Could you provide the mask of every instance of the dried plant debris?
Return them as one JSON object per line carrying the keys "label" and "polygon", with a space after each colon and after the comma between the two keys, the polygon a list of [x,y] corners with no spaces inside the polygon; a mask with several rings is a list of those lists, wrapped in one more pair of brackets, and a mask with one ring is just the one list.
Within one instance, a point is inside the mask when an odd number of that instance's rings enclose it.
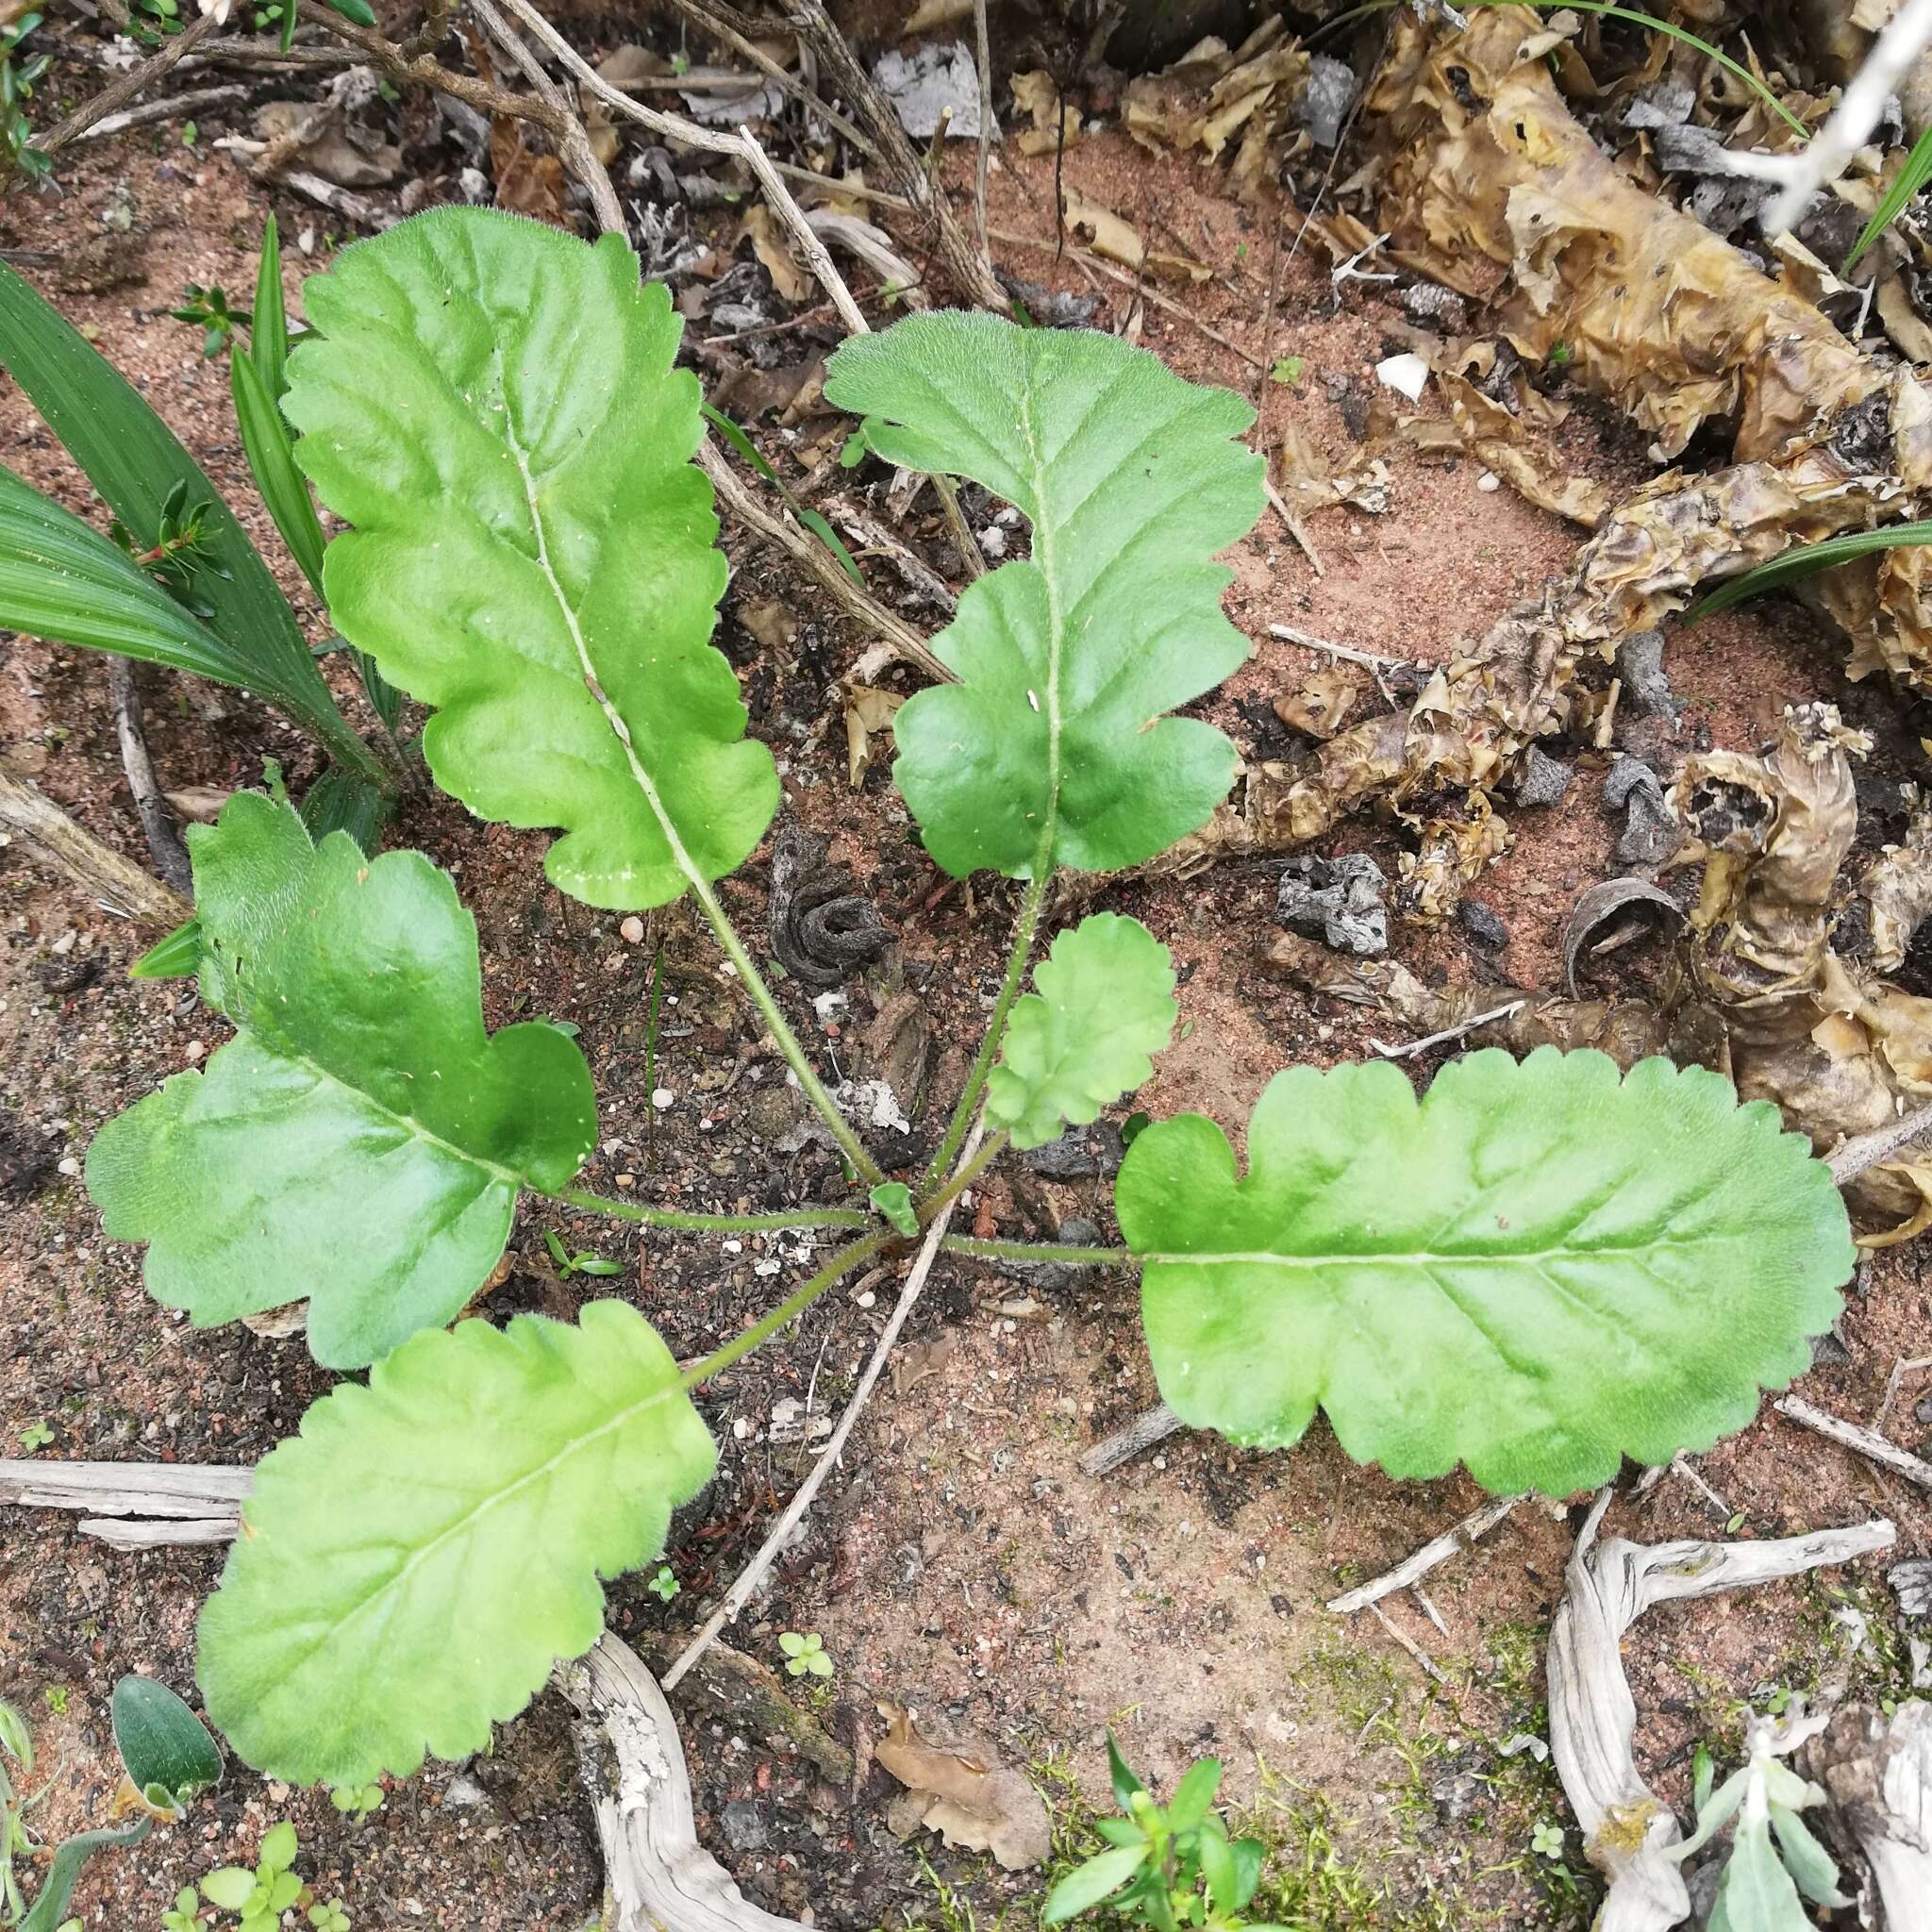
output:
{"label": "dried plant debris", "polygon": [[1871,1921],[1894,1932],[1932,1932],[1932,1704],[1914,1698],[1888,1715],[1867,1708],[1841,1709],[1798,1754],[1797,1769],[1825,1791],[1834,1816],[1865,1857],[1877,1893],[1878,1916]]}
{"label": "dried plant debris", "polygon": [[1235,190],[1242,199],[1254,199],[1267,181],[1277,176],[1290,146],[1302,135],[1303,95],[1314,92],[1307,115],[1312,127],[1325,131],[1331,121],[1337,131],[1348,103],[1334,108],[1339,87],[1328,61],[1319,89],[1310,89],[1311,57],[1286,34],[1285,24],[1277,14],[1267,19],[1234,51],[1218,39],[1205,39],[1166,70],[1130,81],[1124,101],[1124,123],[1130,136],[1152,152],[1199,150],[1214,161],[1240,137],[1231,167]]}
{"label": "dried plant debris", "polygon": [[1336,949],[1366,958],[1380,955],[1388,949],[1388,918],[1383,901],[1388,882],[1378,864],[1365,853],[1330,858],[1310,855],[1289,859],[1278,886],[1275,918],[1286,928]]}
{"label": "dried plant debris", "polygon": [[[1916,823],[1908,842],[1852,883],[1846,866],[1858,824],[1852,759],[1870,745],[1827,703],[1790,707],[1760,754],[1717,751],[1689,756],[1666,800],[1683,833],[1672,867],[1702,866],[1698,901],[1673,939],[1654,992],[1615,999],[1582,998],[1487,983],[1439,992],[1392,961],[1353,961],[1293,935],[1274,939],[1262,965],[1311,991],[1370,1008],[1420,1036],[1453,1028],[1522,996],[1518,1010],[1470,1034],[1471,1044],[1597,1046],[1624,1063],[1655,1052],[1709,1066],[1733,1079],[1743,1097],[1769,1100],[1824,1153],[1932,1099],[1932,1003],[1882,978],[1873,945],[1861,957],[1838,951],[1840,936],[1885,934],[1883,958],[1903,958],[1915,927],[1925,834]],[[1932,1156],[1908,1146],[1860,1174],[1847,1192],[1869,1246],[1900,1242],[1932,1224]],[[1573,967],[1613,931],[1616,915],[1644,896],[1626,885],[1594,888],[1578,905],[1566,952]]]}
{"label": "dried plant debris", "polygon": [[952,1745],[933,1741],[915,1724],[908,1709],[886,1703],[878,1707],[891,1728],[874,1748],[875,1760],[907,1789],[889,1808],[889,1824],[903,1838],[924,1826],[938,1832],[950,1847],[990,1851],[1004,1870],[1020,1871],[1043,1863],[1050,1853],[1051,1830],[1048,1807],[1024,1774],[1003,1765],[992,1749],[973,1739]]}

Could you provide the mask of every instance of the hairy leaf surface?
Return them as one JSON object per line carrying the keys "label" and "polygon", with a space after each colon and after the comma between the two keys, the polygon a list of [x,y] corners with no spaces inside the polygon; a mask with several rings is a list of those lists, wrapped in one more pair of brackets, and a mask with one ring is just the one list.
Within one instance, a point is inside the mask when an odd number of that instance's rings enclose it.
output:
{"label": "hairy leaf surface", "polygon": [[1056,1138],[1068,1125],[1093,1122],[1102,1108],[1140,1086],[1152,1073],[1151,1056],[1167,1046],[1178,1010],[1174,995],[1175,977],[1168,950],[1138,920],[1101,912],[1060,933],[1034,975],[1037,991],[1015,1003],[999,1063],[991,1072],[987,1090],[988,1119],[1009,1131],[1014,1146],[1031,1149]]}
{"label": "hairy leaf surface", "polygon": [[1244,660],[1248,645],[1219,609],[1231,573],[1209,559],[1250,529],[1263,506],[1262,460],[1236,441],[1254,413],[1232,392],[1188,384],[1151,355],[1100,333],[1022,328],[987,315],[934,312],[842,343],[830,361],[824,395],[839,408],[865,414],[867,441],[887,461],[970,477],[1018,507],[1032,524],[1032,554],[973,583],[935,649],[961,681],[918,692],[895,715],[896,776],[936,861],[958,877],[982,867],[1028,876],[1048,822],[1053,822],[1052,863],[1104,872],[1142,861],[1203,824],[1228,789],[1236,766],[1233,744],[1207,724],[1164,715],[1214,687]]}
{"label": "hairy leaf surface", "polygon": [[696,378],[672,367],[681,327],[661,286],[639,287],[637,258],[611,235],[592,246],[531,222],[487,210],[438,209],[352,247],[305,286],[305,308],[318,331],[293,349],[285,413],[302,434],[296,456],[329,508],[354,527],[328,545],[324,576],[334,621],[391,683],[437,708],[424,748],[437,782],[483,817],[526,827],[563,826],[545,861],[551,881],[586,902],[611,908],[654,907],[737,867],[763,834],[776,807],[777,782],[770,752],[743,736],[747,718],[729,665],[708,641],[725,574],[708,481],[690,461],[701,435]]}
{"label": "hairy leaf surface", "polygon": [[1658,1464],[1749,1423],[1761,1387],[1782,1386],[1808,1365],[1806,1338],[1828,1328],[1854,1259],[1845,1212],[1828,1172],[1765,1102],[1740,1107],[1728,1083],[1707,1071],[1646,1059],[1622,1080],[1608,1057],[1541,1048],[1520,1064],[1497,1049],[1474,1054],[1444,1070],[1419,1105],[1406,1077],[1389,1063],[1284,1071],[1268,1085],[1250,1120],[1244,1176],[1218,1125],[1191,1114],[1149,1126],[1132,1142],[1117,1186],[1120,1226],[1143,1263],[1143,1320],[1161,1393],[1182,1420],[1262,1447],[1294,1442],[1322,1406],[1347,1453],[1399,1476],[1438,1476],[1460,1461],[1491,1491],[1562,1493],[1608,1479],[1623,1455]]}
{"label": "hairy leaf surface", "polygon": [[661,1547],[672,1509],[695,1494],[712,1472],[716,1453],[662,1341],[626,1304],[592,1302],[575,1326],[525,1314],[500,1331],[476,1319],[416,1337],[374,1368],[366,1387],[344,1383],[308,1410],[301,1430],[260,1462],[242,1533],[199,1624],[198,1674],[209,1714],[249,1764],[297,1783],[365,1784],[382,1773],[412,1774],[427,1754],[457,1759],[488,1746],[491,1723],[511,1719],[541,1686],[553,1661],[587,1651],[603,1627],[602,1578],[647,1562]]}
{"label": "hairy leaf surface", "polygon": [[393,852],[370,860],[345,831],[313,844],[296,813],[255,793],[231,798],[216,827],[190,827],[201,934],[201,993],[240,1030],[200,1071],[179,1074],[101,1130],[89,1153],[86,1178],[111,1237],[150,1242],[144,1276],[151,1294],[206,1326],[308,1296],[308,1343],[317,1360],[335,1369],[364,1366],[423,1326],[448,1323],[491,1273],[506,1242],[519,1187],[563,1187],[595,1142],[594,1094],[582,1053],[567,1036],[540,1023],[484,1032],[475,923],[458,903],[452,881],[418,852]]}

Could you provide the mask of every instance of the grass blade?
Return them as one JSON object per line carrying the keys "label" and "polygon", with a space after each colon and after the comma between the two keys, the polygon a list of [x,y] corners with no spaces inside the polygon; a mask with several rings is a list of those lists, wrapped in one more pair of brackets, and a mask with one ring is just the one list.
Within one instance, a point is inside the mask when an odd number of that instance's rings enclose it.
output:
{"label": "grass blade", "polygon": [[323,594],[322,575],[325,539],[307,481],[295,466],[291,440],[267,381],[250,356],[237,353],[230,357],[231,385],[236,416],[243,450],[262,499],[289,550],[320,598]]}
{"label": "grass blade", "polygon": [[[266,220],[259,256],[249,355],[269,395],[278,407],[288,386],[286,371],[288,349],[287,319],[280,271],[280,254],[277,224],[272,212]],[[295,10],[292,5],[286,8],[287,17],[292,18]]]}
{"label": "grass blade", "polygon": [[1844,261],[1842,273],[1848,274],[1867,250],[1890,225],[1932,177],[1932,125],[1918,139],[1890,187],[1886,191]]}
{"label": "grass blade", "polygon": [[1846,534],[1808,545],[1798,546],[1728,582],[1690,608],[1684,615],[1687,624],[1831,568],[1887,549],[1932,544],[1932,522],[1915,522]]}
{"label": "grass blade", "polygon": [[700,403],[701,411],[704,417],[765,480],[774,487],[798,521],[824,543],[852,580],[862,590],[866,588],[865,580],[850,553],[823,514],[803,505],[741,426],[727,415],[708,403]]}

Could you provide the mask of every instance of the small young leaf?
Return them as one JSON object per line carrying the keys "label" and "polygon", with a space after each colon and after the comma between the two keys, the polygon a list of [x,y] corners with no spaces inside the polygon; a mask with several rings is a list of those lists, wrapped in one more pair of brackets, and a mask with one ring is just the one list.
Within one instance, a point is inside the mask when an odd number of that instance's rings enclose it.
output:
{"label": "small young leaf", "polygon": [[982,867],[1025,877],[1051,824],[1053,863],[1106,872],[1141,862],[1202,825],[1228,790],[1235,769],[1234,745],[1211,725],[1164,715],[1212,688],[1246,659],[1249,646],[1219,608],[1230,573],[1210,559],[1250,528],[1264,508],[1262,460],[1237,441],[1254,411],[1232,392],[1188,384],[1151,355],[1102,333],[1024,328],[988,315],[943,312],[913,316],[882,333],[847,340],[828,363],[825,400],[864,416],[867,443],[888,462],[971,477],[1018,508],[1032,523],[1032,554],[974,582],[934,649],[961,680],[918,692],[895,715],[896,777],[936,862],[958,877]]}
{"label": "small young leaf", "polygon": [[1474,1053],[1441,1073],[1420,1107],[1405,1075],[1387,1062],[1277,1074],[1251,1118],[1244,1178],[1219,1126],[1191,1114],[1151,1125],[1126,1154],[1116,1194],[1126,1243],[1143,1258],[1143,1320],[1161,1393],[1183,1421],[1265,1447],[1294,1442],[1322,1406],[1347,1453],[1399,1476],[1439,1476],[1461,1460],[1491,1491],[1561,1495],[1609,1479],[1624,1454],[1656,1465],[1749,1423],[1761,1387],[1782,1386],[1808,1364],[1806,1339],[1830,1326],[1854,1259],[1845,1211],[1828,1171],[1762,1102],[1740,1108],[1730,1085],[1708,1072],[1651,1058],[1622,1079],[1607,1056],[1540,1049],[1520,1064],[1497,1049]]}
{"label": "small young leaf", "polygon": [[150,1795],[158,1790],[170,1809],[181,1811],[194,1795],[220,1783],[223,1768],[221,1756],[199,1718],[178,1695],[152,1678],[131,1674],[118,1680],[111,1697],[111,1722],[116,1745],[125,1773],[137,1789]]}
{"label": "small young leaf", "polygon": [[[287,387],[288,327],[282,283],[278,226],[273,212],[264,222],[253,307],[249,356],[269,396],[278,408]],[[295,9],[291,5],[287,10],[291,19]]]}
{"label": "small young leaf", "polygon": [[198,971],[201,952],[201,931],[199,918],[191,918],[167,935],[137,958],[128,969],[130,977],[138,979],[162,979],[192,976]]}
{"label": "small young leaf", "polygon": [[735,869],[766,832],[779,795],[771,752],[744,735],[748,718],[728,663],[708,641],[725,574],[708,479],[690,460],[701,438],[696,379],[673,366],[681,326],[662,286],[640,287],[638,258],[613,235],[595,244],[496,210],[439,208],[350,247],[303,290],[313,333],[291,352],[285,413],[302,433],[296,456],[326,504],[353,527],[328,544],[324,574],[333,619],[395,686],[435,708],[423,750],[438,783],[488,820],[565,829],[545,857],[549,879],[586,903],[615,908],[648,908]]}
{"label": "small young leaf", "polygon": [[1900,171],[1878,202],[1845,259],[1840,272],[1847,275],[1873,243],[1890,225],[1932,177],[1932,126],[1928,126],[1920,136],[1900,167]]}
{"label": "small young leaf", "polygon": [[295,813],[256,793],[237,793],[215,826],[189,829],[202,930],[201,993],[241,1029],[200,1071],[180,1074],[99,1131],[87,1158],[87,1181],[111,1237],[151,1242],[144,1277],[151,1294],[206,1326],[277,1305],[296,1287],[309,1293],[308,1345],[325,1367],[362,1367],[423,1326],[449,1322],[492,1269],[507,1241],[518,1188],[564,1186],[595,1142],[595,1098],[581,1050],[551,1026],[525,1023],[485,1035],[474,919],[459,906],[452,881],[419,853],[392,852],[370,860],[345,833],[313,846]]}
{"label": "small young leaf", "polygon": [[285,1873],[292,1864],[299,1849],[299,1840],[293,1824],[285,1820],[277,1823],[264,1835],[258,1852],[258,1870],[261,1872]]}
{"label": "small young leaf", "polygon": [[454,1759],[486,1747],[491,1724],[512,1718],[541,1686],[554,1660],[586,1651],[603,1627],[599,1580],[641,1566],[660,1549],[672,1509],[698,1492],[716,1455],[665,1344],[631,1307],[605,1300],[585,1307],[578,1326],[521,1315],[500,1332],[480,1320],[418,1335],[375,1367],[365,1387],[344,1382],[308,1410],[301,1431],[263,1460],[221,1585],[202,1613],[198,1669],[210,1716],[247,1762],[294,1783],[367,1784],[384,1771],[409,1774],[428,1753]]}
{"label": "small young leaf", "polygon": [[201,1892],[208,1901],[225,1911],[240,1912],[254,1894],[258,1882],[253,1869],[236,1866],[217,1868],[199,1880]]}
{"label": "small young leaf", "polygon": [[230,358],[232,397],[244,454],[264,503],[292,558],[320,596],[325,540],[305,478],[296,468],[291,440],[279,408],[254,360],[239,353]]}
{"label": "small young leaf", "polygon": [[1057,1138],[1066,1124],[1091,1124],[1103,1107],[1140,1086],[1152,1073],[1151,1056],[1167,1046],[1178,1012],[1171,955],[1138,920],[1101,912],[1060,933],[1034,975],[1038,991],[1021,998],[1013,1008],[1000,1061],[988,1079],[987,1110],[990,1122],[1008,1128],[1016,1148],[1030,1149]]}
{"label": "small young leaf", "polygon": [[1145,1789],[1142,1782],[1127,1764],[1110,1730],[1107,1738],[1111,1789],[1116,1803],[1123,1811],[1129,1811],[1133,1796]]}
{"label": "small young leaf", "polygon": [[1784,1864],[1802,1894],[1815,1906],[1835,1909],[1849,1906],[1853,1902],[1839,1890],[1839,1873],[1835,1862],[1795,1809],[1774,1806],[1770,1810],[1770,1822]]}
{"label": "small young leaf", "polygon": [[1139,1871],[1148,1856],[1145,1844],[1102,1852],[1061,1879],[1050,1891],[1041,1917],[1042,1925],[1058,1924],[1090,1908],[1119,1890]]}
{"label": "small young leaf", "polygon": [[905,1182],[888,1181],[873,1189],[869,1196],[869,1204],[901,1236],[909,1239],[919,1234],[919,1221],[908,1186]]}
{"label": "small young leaf", "polygon": [[1218,1758],[1207,1757],[1199,1760],[1183,1775],[1167,1808],[1170,1827],[1175,1833],[1191,1830],[1200,1824],[1207,1814],[1222,1781],[1223,1766]]}

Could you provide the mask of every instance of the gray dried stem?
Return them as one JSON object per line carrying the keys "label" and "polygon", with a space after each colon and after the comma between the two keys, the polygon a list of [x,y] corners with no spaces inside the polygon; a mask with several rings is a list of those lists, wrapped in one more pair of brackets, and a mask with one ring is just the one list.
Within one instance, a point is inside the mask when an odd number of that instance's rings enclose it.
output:
{"label": "gray dried stem", "polygon": [[193,908],[181,894],[95,838],[30,783],[0,771],[0,831],[35,856],[77,882],[93,901],[110,913],[162,926],[177,925],[192,916]]}

